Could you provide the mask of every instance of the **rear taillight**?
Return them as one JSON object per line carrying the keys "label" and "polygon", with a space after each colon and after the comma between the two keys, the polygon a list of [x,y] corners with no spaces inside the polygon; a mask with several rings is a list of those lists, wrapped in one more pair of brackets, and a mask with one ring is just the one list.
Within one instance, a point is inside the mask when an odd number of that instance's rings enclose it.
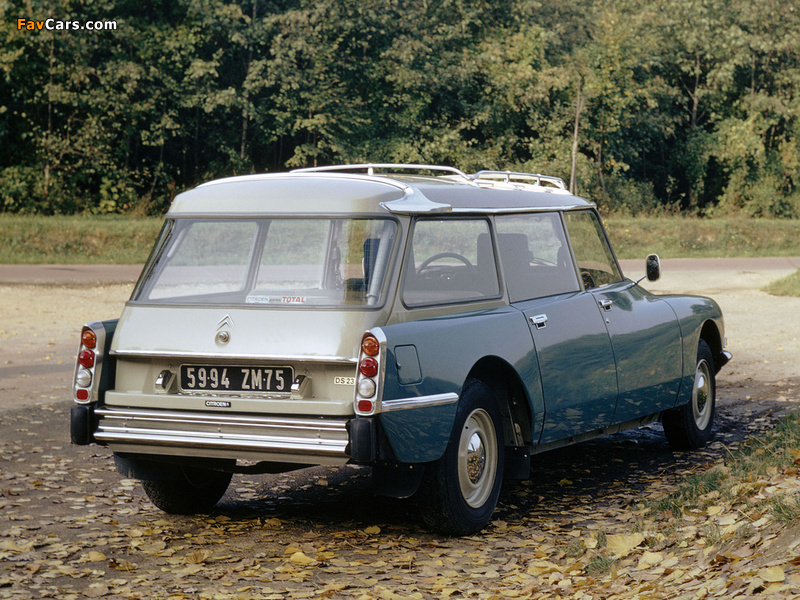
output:
{"label": "rear taillight", "polygon": [[363,416],[375,414],[378,410],[379,406],[383,368],[383,363],[385,355],[384,346],[379,337],[383,337],[379,329],[368,333],[363,336],[359,355],[356,385],[355,408],[355,413]]}
{"label": "rear taillight", "polygon": [[380,352],[380,344],[375,336],[370,334],[366,334],[362,340],[361,351],[364,355],[368,356],[373,357],[377,356]]}
{"label": "rear taillight", "polygon": [[102,323],[96,322],[83,327],[80,337],[80,345],[78,350],[73,383],[73,398],[75,402],[82,404],[97,401],[97,381],[100,375],[103,349],[105,342],[105,330]]}
{"label": "rear taillight", "polygon": [[361,360],[359,364],[359,370],[362,375],[367,378],[374,378],[378,373],[378,361],[370,357],[366,357]]}
{"label": "rear taillight", "polygon": [[81,336],[81,342],[84,347],[88,349],[92,349],[96,348],[97,344],[97,336],[94,331],[87,326],[83,328]]}
{"label": "rear taillight", "polygon": [[78,357],[78,361],[80,365],[87,369],[94,367],[95,361],[95,354],[92,350],[84,349],[79,352]]}

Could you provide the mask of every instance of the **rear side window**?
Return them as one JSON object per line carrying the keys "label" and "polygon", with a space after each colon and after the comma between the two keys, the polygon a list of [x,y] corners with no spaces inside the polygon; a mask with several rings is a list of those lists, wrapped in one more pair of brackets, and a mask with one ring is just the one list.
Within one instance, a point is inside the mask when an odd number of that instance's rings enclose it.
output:
{"label": "rear side window", "polygon": [[593,211],[582,210],[565,213],[565,219],[583,284],[586,290],[599,287],[622,280],[622,276],[597,216]]}
{"label": "rear side window", "polygon": [[569,251],[562,223],[558,213],[532,213],[534,214],[500,216],[496,218],[498,245],[505,280],[511,302],[515,302],[564,293],[578,291],[580,287]]}
{"label": "rear side window", "polygon": [[480,300],[500,295],[495,257],[493,252],[489,223],[486,219],[423,219],[416,222],[404,269],[403,300],[409,306]]}

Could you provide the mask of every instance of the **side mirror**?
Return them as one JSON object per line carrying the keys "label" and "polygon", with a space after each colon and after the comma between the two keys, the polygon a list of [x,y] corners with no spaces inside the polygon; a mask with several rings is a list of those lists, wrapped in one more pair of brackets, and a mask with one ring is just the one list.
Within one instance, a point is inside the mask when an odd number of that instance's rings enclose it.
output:
{"label": "side mirror", "polygon": [[661,270],[660,259],[657,254],[649,254],[646,259],[646,276],[647,280],[652,282],[656,281],[660,278],[661,274]]}

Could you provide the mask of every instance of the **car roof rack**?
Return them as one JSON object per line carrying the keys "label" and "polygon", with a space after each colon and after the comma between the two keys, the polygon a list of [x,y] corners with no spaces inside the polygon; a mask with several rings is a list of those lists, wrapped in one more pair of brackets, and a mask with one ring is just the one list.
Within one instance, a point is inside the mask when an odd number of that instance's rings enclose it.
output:
{"label": "car roof rack", "polygon": [[564,182],[561,178],[539,174],[531,174],[519,172],[487,170],[482,170],[469,177],[474,182],[479,183],[491,183],[499,181],[505,184],[515,184],[534,185],[540,187],[550,187],[566,191],[566,186]]}
{"label": "car roof rack", "polygon": [[367,175],[374,176],[376,170],[387,171],[395,171],[414,172],[423,171],[442,172],[451,175],[456,175],[462,178],[468,182],[471,181],[471,177],[462,171],[454,167],[419,164],[387,163],[364,163],[360,164],[336,165],[295,169],[290,172],[295,173],[331,172],[342,171],[367,171]]}
{"label": "car roof rack", "polygon": [[471,176],[455,167],[423,164],[387,163],[361,163],[359,164],[335,165],[294,169],[290,173],[310,173],[366,171],[366,175],[370,176],[381,175],[375,171],[383,171],[385,175],[401,173],[417,173],[424,171],[459,177],[468,184],[485,187],[494,186],[501,186],[513,189],[529,189],[533,187],[556,193],[569,193],[563,179],[553,176],[510,171],[488,170],[480,170]]}

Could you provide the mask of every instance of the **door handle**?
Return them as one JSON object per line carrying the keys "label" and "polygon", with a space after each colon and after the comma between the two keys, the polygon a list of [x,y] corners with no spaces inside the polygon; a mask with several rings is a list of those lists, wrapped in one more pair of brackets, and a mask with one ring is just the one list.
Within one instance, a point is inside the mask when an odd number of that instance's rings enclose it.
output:
{"label": "door handle", "polygon": [[530,316],[530,322],[538,329],[542,329],[546,327],[547,322],[548,318],[546,314],[539,314],[541,315]]}
{"label": "door handle", "polygon": [[599,303],[600,307],[606,312],[611,310],[613,303],[613,301],[608,299],[603,299],[605,300],[600,300]]}

